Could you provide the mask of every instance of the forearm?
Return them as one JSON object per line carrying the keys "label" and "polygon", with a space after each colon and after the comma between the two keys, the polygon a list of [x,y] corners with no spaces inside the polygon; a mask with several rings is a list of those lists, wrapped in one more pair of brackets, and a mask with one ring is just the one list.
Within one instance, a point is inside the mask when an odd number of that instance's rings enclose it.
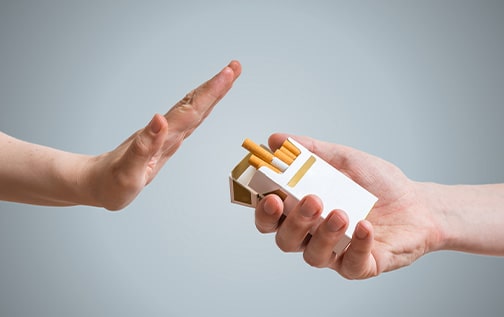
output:
{"label": "forearm", "polygon": [[434,249],[454,250],[473,253],[492,255],[504,255],[504,184],[474,185],[455,185],[451,186],[428,183],[419,183],[424,201],[428,210],[432,211],[437,220],[441,239]]}
{"label": "forearm", "polygon": [[1,146],[0,157],[0,199],[10,201],[42,205],[64,206],[82,204],[89,204],[92,200],[88,193],[85,169],[91,157],[62,151],[47,147],[25,142],[0,133],[0,142]]}

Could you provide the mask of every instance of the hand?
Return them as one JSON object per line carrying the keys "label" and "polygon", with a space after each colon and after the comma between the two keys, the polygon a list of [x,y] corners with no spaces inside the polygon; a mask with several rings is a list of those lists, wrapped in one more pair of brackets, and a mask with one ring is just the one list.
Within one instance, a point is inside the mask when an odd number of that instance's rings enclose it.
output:
{"label": "hand", "polygon": [[94,205],[102,206],[110,210],[118,210],[123,208],[131,202],[146,185],[150,183],[168,159],[172,156],[182,143],[200,124],[209,114],[213,108],[228,91],[241,72],[241,66],[239,62],[233,61],[211,79],[189,93],[163,116],[156,113],[148,125],[134,134],[113,151],[98,156],[91,159],[86,172],[88,187],[93,190]]}
{"label": "hand", "polygon": [[[320,199],[312,195],[306,196],[285,217],[281,199],[275,195],[266,196],[258,205],[255,212],[256,226],[261,233],[276,232],[276,242],[279,248],[286,252],[302,251],[304,259],[310,265],[321,268],[328,267],[338,272],[344,277],[350,279],[362,279],[376,276],[383,272],[393,270],[410,264],[421,256],[437,247],[441,239],[434,215],[422,203],[419,187],[405,176],[397,167],[381,159],[348,147],[322,142],[306,137],[294,137],[296,140],[379,198],[366,219],[359,222],[356,227],[349,247],[341,254],[335,255],[332,248],[343,235],[348,225],[348,219],[343,210],[333,210],[319,225],[322,206]],[[288,136],[281,134],[273,134],[268,141],[272,149],[277,149]],[[309,231],[313,227],[317,228],[312,236]]]}

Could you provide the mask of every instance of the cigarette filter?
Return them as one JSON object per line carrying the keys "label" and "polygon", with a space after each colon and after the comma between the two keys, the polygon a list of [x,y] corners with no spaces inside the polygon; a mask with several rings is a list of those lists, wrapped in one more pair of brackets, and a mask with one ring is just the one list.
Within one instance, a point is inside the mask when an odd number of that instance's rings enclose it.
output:
{"label": "cigarette filter", "polygon": [[[321,198],[324,208],[322,214],[322,218],[326,217],[331,210],[340,209],[347,213],[349,220],[349,225],[345,233],[345,237],[338,242],[334,249],[337,254],[345,250],[350,242],[355,227],[358,221],[365,218],[376,202],[377,198],[352,180],[316,155],[291,138],[285,141],[284,146],[294,158],[286,166],[283,171],[268,164],[272,161],[273,154],[265,146],[261,146],[262,150],[268,151],[268,155],[262,153],[263,157],[267,156],[269,161],[264,164],[255,163],[255,153],[251,150],[234,168],[229,177],[231,202],[249,207],[255,207],[262,198],[269,194],[276,194],[284,201],[284,213],[287,214],[305,195],[314,194]],[[243,146],[249,150],[250,146]],[[247,139],[247,143],[253,143]]]}

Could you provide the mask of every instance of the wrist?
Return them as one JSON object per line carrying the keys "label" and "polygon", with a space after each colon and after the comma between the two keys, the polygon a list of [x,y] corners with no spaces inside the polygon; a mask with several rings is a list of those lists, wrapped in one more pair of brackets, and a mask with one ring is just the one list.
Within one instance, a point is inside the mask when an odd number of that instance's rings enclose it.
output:
{"label": "wrist", "polygon": [[92,180],[94,179],[93,172],[93,162],[94,158],[95,157],[71,153],[66,153],[64,160],[57,160],[54,168],[59,174],[58,178],[63,181],[62,182],[63,189],[60,191],[61,195],[60,199],[64,201],[69,205],[85,205],[96,206],[96,202],[94,198]]}
{"label": "wrist", "polygon": [[444,185],[434,183],[422,182],[415,182],[416,190],[420,207],[423,211],[424,215],[430,219],[431,226],[427,244],[427,252],[430,252],[449,249],[453,239],[453,234],[450,227],[448,219],[447,220],[448,215],[445,202],[442,194]]}
{"label": "wrist", "polygon": [[504,203],[504,184],[474,185],[445,185],[430,183],[424,183],[419,185],[422,198],[425,207],[434,220],[435,226],[435,233],[438,237],[432,245],[432,250],[450,250],[491,255],[504,255],[504,233],[502,229],[504,225],[503,209]]}
{"label": "wrist", "polygon": [[79,199],[81,199],[80,204],[90,206],[104,208],[106,207],[106,197],[104,194],[104,186],[107,186],[106,176],[107,172],[105,167],[108,153],[105,153],[100,155],[84,157],[79,169],[78,176],[80,185],[78,187],[80,192]]}
{"label": "wrist", "polygon": [[82,186],[84,195],[82,196],[86,205],[104,208],[110,211],[117,211],[122,209],[128,205],[141,189],[139,186],[134,174],[125,171],[124,161],[119,158],[112,152],[108,152],[100,155],[88,158],[81,173],[84,180]]}

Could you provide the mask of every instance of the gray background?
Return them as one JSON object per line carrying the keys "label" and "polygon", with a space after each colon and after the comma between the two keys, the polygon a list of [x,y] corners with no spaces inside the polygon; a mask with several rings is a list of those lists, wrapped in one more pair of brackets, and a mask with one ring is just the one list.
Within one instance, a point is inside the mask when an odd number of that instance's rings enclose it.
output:
{"label": "gray background", "polygon": [[[346,281],[331,270],[313,269],[304,263],[300,254],[284,254],[276,247],[273,235],[260,235],[254,227],[252,210],[229,203],[228,174],[245,153],[240,144],[246,136],[262,144],[273,131],[289,132],[349,145],[382,157],[398,165],[412,179],[450,184],[502,182],[504,177],[502,137],[504,130],[504,5],[502,1],[213,1],[1,1],[0,6],[0,130],[25,140],[75,152],[97,154],[113,149],[134,131],[147,123],[155,112],[163,113],[190,90],[209,78],[233,58],[242,61],[243,75],[204,124],[191,136],[151,185],[126,209],[116,214],[90,207],[52,208],[0,202],[0,316],[338,316],[427,316],[503,316],[504,259],[451,252],[429,254],[407,268],[364,281]],[[203,158],[211,164],[200,164]]]}

